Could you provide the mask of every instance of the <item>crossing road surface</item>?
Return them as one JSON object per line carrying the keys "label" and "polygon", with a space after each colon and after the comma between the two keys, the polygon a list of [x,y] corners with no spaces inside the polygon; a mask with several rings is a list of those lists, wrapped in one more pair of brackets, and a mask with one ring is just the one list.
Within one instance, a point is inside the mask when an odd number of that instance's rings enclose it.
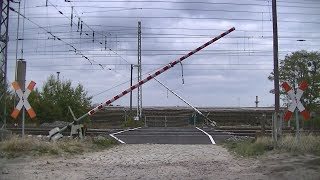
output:
{"label": "crossing road surface", "polygon": [[158,127],[156,128],[138,128],[121,131],[109,135],[121,143],[130,144],[148,144],[146,143],[155,144],[214,144],[219,143],[228,138],[233,136],[227,132],[206,128],[198,128],[194,127],[188,128],[170,128]]}

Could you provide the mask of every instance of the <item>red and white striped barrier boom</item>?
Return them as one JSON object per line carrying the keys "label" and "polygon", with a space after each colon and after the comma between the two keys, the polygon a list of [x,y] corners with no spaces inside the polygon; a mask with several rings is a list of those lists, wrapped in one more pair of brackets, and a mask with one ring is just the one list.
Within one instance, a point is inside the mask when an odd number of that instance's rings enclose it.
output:
{"label": "red and white striped barrier boom", "polygon": [[303,105],[300,100],[304,91],[307,89],[307,82],[304,80],[303,80],[296,93],[294,91],[289,85],[286,81],[282,85],[283,89],[285,90],[292,101],[289,106],[284,118],[287,121],[289,121],[292,115],[296,108],[300,111],[305,120],[306,120],[310,119],[310,115]]}
{"label": "red and white striped barrier boom", "polygon": [[103,104],[101,104],[95,108],[88,112],[88,115],[92,115],[104,107],[109,105],[113,102],[130,92],[138,87],[142,85],[153,78],[159,75],[165,71],[171,68],[175,65],[181,62],[187,58],[198,52],[226,35],[235,30],[235,28],[233,27],[227,31],[207,42],[201,46],[192,51],[187,54],[163,67],[163,68],[150,75],[146,78],[142,80],[136,84],[127,89],[115,96],[111,99],[107,101]]}
{"label": "red and white striped barrier boom", "polygon": [[138,87],[141,86],[148,81],[164,72],[171,68],[175,65],[181,62],[187,58],[200,51],[211,44],[235,30],[235,28],[234,27],[207,42],[201,46],[192,51],[176,60],[170,63],[159,70],[140,81],[136,84],[127,89],[115,96],[111,99],[107,100],[104,104],[101,104],[82,116],[76,120],[72,122],[67,126],[63,128],[57,132],[51,133],[50,132],[49,137],[51,137],[60,132],[64,131],[67,127],[72,125],[76,122],[77,122],[86,117],[94,114],[98,111],[102,109],[104,107],[109,105],[113,102],[132,91]]}

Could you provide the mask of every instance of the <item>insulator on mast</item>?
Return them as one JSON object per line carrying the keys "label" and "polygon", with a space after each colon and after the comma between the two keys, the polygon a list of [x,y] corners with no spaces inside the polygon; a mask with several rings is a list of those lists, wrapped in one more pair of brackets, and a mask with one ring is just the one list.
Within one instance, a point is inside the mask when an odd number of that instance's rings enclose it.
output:
{"label": "insulator on mast", "polygon": [[105,50],[107,50],[107,36],[105,36]]}
{"label": "insulator on mast", "polygon": [[82,33],[83,21],[81,21],[80,28],[80,35],[82,35]]}
{"label": "insulator on mast", "polygon": [[78,23],[77,32],[79,32],[80,24],[80,16],[78,19]]}
{"label": "insulator on mast", "polygon": [[183,64],[180,62],[182,70],[182,84],[184,84],[184,77]]}
{"label": "insulator on mast", "polygon": [[71,8],[71,28],[73,25],[73,5]]}

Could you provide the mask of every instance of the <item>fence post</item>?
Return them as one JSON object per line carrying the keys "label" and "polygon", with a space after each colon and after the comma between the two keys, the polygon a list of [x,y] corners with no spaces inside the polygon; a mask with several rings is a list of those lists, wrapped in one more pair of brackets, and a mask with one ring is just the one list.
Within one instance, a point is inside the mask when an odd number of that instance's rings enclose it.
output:
{"label": "fence post", "polygon": [[262,114],[261,123],[261,135],[264,136],[265,134],[265,129],[266,115],[265,113]]}
{"label": "fence post", "polygon": [[147,119],[145,115],[144,119],[145,121],[144,122],[144,126],[147,127],[146,120]]}
{"label": "fence post", "polygon": [[167,119],[165,115],[165,127],[167,127]]}
{"label": "fence post", "polygon": [[272,118],[272,138],[274,143],[276,144],[277,140],[277,135],[276,130],[277,132],[276,124],[275,119],[276,121],[276,116],[275,118],[276,114],[277,113],[273,113]]}
{"label": "fence post", "polygon": [[283,118],[283,114],[281,111],[279,114],[279,135],[280,139],[282,136],[283,122],[284,122]]}

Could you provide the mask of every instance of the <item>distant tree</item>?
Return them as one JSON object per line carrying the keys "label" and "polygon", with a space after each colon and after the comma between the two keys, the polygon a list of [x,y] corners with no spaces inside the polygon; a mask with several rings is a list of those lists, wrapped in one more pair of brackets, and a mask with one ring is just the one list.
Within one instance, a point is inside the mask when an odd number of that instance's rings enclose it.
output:
{"label": "distant tree", "polygon": [[[308,84],[308,88],[303,95],[302,100],[305,105],[310,111],[315,110],[319,104],[320,100],[319,88],[320,88],[320,52],[309,52],[302,50],[303,51],[298,51],[286,56],[283,60],[280,61],[279,72],[279,79],[280,83],[285,81],[289,83],[293,89],[298,88],[302,80],[306,80]],[[281,96],[284,101],[288,102],[287,96],[284,92],[280,86],[281,92]],[[273,73],[267,78],[273,82],[274,77]]]}
{"label": "distant tree", "polygon": [[[7,89],[5,93],[5,88],[4,84],[1,84],[0,87],[0,100],[1,98],[0,105],[0,128],[3,122],[3,118],[2,120],[4,113],[4,102],[6,102],[6,116],[7,122],[9,122],[11,118],[10,117],[10,112],[13,108],[13,100],[14,96],[12,91],[10,91],[9,85],[7,85]],[[6,101],[3,100],[4,96],[5,94],[6,96]]]}
{"label": "distant tree", "polygon": [[70,106],[76,116],[82,115],[90,109],[91,105],[91,101],[92,97],[89,97],[83,86],[79,84],[75,87],[73,87],[71,81],[69,80],[64,81],[58,80],[52,74],[44,84],[41,91],[37,89],[31,93],[29,99],[30,103],[34,108],[37,114],[37,118],[39,121],[39,123],[48,122],[52,122],[58,120],[68,121],[72,121],[73,119],[67,107]]}

